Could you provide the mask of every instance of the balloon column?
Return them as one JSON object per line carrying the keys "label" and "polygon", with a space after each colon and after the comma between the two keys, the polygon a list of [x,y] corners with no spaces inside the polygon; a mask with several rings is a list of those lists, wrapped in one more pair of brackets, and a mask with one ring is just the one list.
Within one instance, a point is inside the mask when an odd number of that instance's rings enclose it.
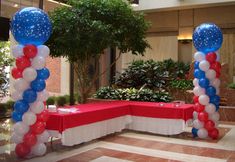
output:
{"label": "balloon column", "polygon": [[48,114],[44,107],[44,101],[46,101],[48,97],[48,93],[45,89],[46,84],[45,80],[49,78],[50,72],[45,66],[45,61],[50,51],[48,47],[42,44],[47,41],[51,33],[52,29],[48,15],[43,11],[37,8],[32,7],[28,7],[17,12],[13,17],[11,23],[11,31],[15,39],[19,44],[12,48],[12,54],[16,59],[15,66],[12,70],[12,75],[15,80],[14,87],[15,91],[11,94],[14,101],[15,101],[14,110],[12,114],[12,118],[14,122],[11,140],[16,143],[15,152],[18,157],[37,156],[45,154],[46,150],[45,142],[48,142],[49,135],[45,127],[45,123],[48,118]]}
{"label": "balloon column", "polygon": [[210,23],[205,23],[207,24],[202,24],[196,28],[193,34],[193,42],[195,47],[197,51],[194,55],[195,62],[194,67],[195,71],[194,72],[194,78],[193,82],[194,86],[195,86],[193,90],[194,94],[194,98],[193,98],[195,105],[193,115],[194,117],[192,133],[194,137],[205,138],[209,137],[213,139],[218,138],[219,134],[218,127],[217,129],[218,123],[219,117],[220,117],[218,112],[220,100],[219,93],[219,87],[220,83],[219,76],[220,78],[221,65],[219,62],[219,53],[216,51],[221,47],[223,40],[223,36],[221,31],[219,27],[214,24]]}

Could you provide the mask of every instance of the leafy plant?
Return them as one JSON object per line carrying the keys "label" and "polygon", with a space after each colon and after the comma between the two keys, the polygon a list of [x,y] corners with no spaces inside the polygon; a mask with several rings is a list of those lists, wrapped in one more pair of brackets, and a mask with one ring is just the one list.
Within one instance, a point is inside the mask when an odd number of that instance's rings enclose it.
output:
{"label": "leafy plant", "polygon": [[120,91],[112,88],[113,87],[102,87],[95,93],[94,97],[96,98],[105,99],[121,99],[120,95]]}
{"label": "leafy plant", "polygon": [[230,83],[228,86],[229,88],[234,89],[235,89],[235,83]]}
{"label": "leafy plant", "polygon": [[9,109],[13,110],[13,107],[15,102],[11,100],[10,100],[6,102],[7,109]]}
{"label": "leafy plant", "polygon": [[5,115],[5,114],[7,111],[7,107],[5,103],[0,103],[0,115]]}
{"label": "leafy plant", "polygon": [[170,88],[182,89],[183,90],[188,90],[193,88],[193,84],[192,80],[172,80],[170,83]]}
{"label": "leafy plant", "polygon": [[8,72],[6,71],[7,67],[11,66],[13,61],[13,60],[10,56],[10,43],[8,42],[1,42],[0,40],[0,99],[8,95],[8,86],[7,82],[9,81]]}
{"label": "leafy plant", "polygon": [[131,88],[115,89],[111,87],[103,87],[99,89],[94,96],[95,98],[106,99],[114,99],[125,100],[136,101],[140,101],[159,102],[167,102],[171,101],[171,97],[170,96],[167,92],[163,91],[154,91],[150,89],[143,88],[139,89]]}
{"label": "leafy plant", "polygon": [[53,96],[52,97],[48,97],[48,99],[46,101],[47,106],[50,105],[55,105],[56,98]]}
{"label": "leafy plant", "polygon": [[57,97],[57,105],[60,106],[64,106],[66,103],[66,97],[64,96],[61,96]]}
{"label": "leafy plant", "polygon": [[170,59],[162,61],[160,61],[149,60],[145,61],[141,60],[133,61],[124,72],[119,75],[116,79],[116,80],[115,84],[120,87],[127,88],[134,87],[138,89],[144,85],[149,88],[152,89],[166,89],[167,83],[171,80],[173,80],[179,78],[185,78],[185,74],[187,74],[190,68],[189,64],[187,64],[180,62],[176,62]]}
{"label": "leafy plant", "polygon": [[[107,70],[103,71],[99,75],[97,70],[93,76],[88,76],[89,66],[94,59],[98,60],[105,49],[109,47],[117,47],[120,52],[118,55],[116,60],[124,53],[130,52],[135,55],[143,55],[145,51],[149,46],[145,38],[145,35],[149,25],[145,20],[142,13],[133,11],[133,10],[127,2],[120,0],[69,0],[68,2],[72,7],[62,7],[57,9],[50,13],[53,29],[52,35],[47,43],[51,50],[51,56],[56,57],[66,57],[74,67],[74,69],[78,77],[78,88],[82,103],[86,101],[92,89],[94,84],[99,78],[100,75],[104,74]],[[115,63],[115,60],[111,65],[112,67]]]}

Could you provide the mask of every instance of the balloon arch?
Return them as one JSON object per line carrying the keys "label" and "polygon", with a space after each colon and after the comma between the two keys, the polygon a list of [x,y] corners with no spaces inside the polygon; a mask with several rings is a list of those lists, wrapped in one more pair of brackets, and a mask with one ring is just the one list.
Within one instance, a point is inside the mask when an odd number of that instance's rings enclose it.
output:
{"label": "balloon arch", "polygon": [[221,64],[219,62],[220,57],[218,51],[222,44],[223,40],[223,36],[221,31],[219,27],[214,24],[210,23],[204,23],[196,28],[193,34],[193,42],[195,47],[197,51],[194,55],[195,62],[194,65],[194,77],[195,77],[193,81],[194,87],[193,91],[194,95],[193,99],[195,104],[193,115],[194,117],[192,133],[194,137],[205,138],[209,137],[213,139],[217,139],[219,135],[218,126],[219,117],[220,117],[218,112],[220,100],[219,93],[220,80],[219,80],[221,68]]}
{"label": "balloon arch", "polygon": [[40,9],[32,7],[28,7],[17,12],[13,17],[11,23],[11,31],[15,39],[19,44],[12,47],[12,54],[16,59],[15,66],[12,70],[12,75],[15,80],[14,85],[15,90],[11,95],[15,102],[14,106],[14,110],[12,114],[12,118],[15,123],[13,126],[13,132],[10,140],[16,143],[15,152],[18,157],[23,157],[40,156],[46,153],[46,145],[43,143],[48,142],[49,135],[45,127],[45,123],[48,118],[48,113],[46,109],[44,109],[44,103],[47,99],[49,95],[45,89],[46,85],[45,80],[49,78],[50,72],[46,67],[45,69],[46,57],[49,55],[50,49],[46,46],[42,44],[49,39],[52,29],[50,20],[47,14]]}

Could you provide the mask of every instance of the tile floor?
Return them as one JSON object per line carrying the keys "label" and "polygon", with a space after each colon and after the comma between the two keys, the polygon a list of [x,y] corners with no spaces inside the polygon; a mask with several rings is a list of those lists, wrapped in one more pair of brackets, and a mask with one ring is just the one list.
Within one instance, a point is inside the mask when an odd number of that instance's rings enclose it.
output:
{"label": "tile floor", "polygon": [[9,142],[11,124],[10,120],[2,120],[0,127],[0,162],[13,162],[17,161],[34,162],[86,162],[90,161],[95,162],[163,162],[168,161],[173,162],[177,161],[194,162],[235,162],[235,122],[220,122],[220,136],[218,140],[202,139],[193,139],[189,127],[182,134],[171,136],[163,136],[154,134],[130,131],[126,130],[121,133],[114,134],[86,143],[71,147],[62,146],[59,139],[54,140],[52,147],[48,141],[47,147],[48,146],[47,154],[41,157],[26,159],[19,159],[15,156],[14,151],[15,145]]}

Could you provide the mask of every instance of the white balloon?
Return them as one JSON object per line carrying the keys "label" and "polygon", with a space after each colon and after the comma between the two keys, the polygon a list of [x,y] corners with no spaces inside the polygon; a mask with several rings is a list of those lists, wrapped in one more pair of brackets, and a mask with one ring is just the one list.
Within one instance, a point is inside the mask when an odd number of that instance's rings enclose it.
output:
{"label": "white balloon", "polygon": [[24,136],[22,135],[26,134],[29,130],[29,126],[26,125],[22,122],[18,122],[13,125],[13,130],[16,134]]}
{"label": "white balloon", "polygon": [[220,116],[218,112],[213,112],[215,113],[209,114],[209,119],[210,119],[215,122],[219,121]]}
{"label": "white balloon", "polygon": [[215,105],[210,103],[211,104],[206,105],[205,107],[205,111],[209,114],[211,114],[215,112],[216,110],[216,109]]}
{"label": "white balloon", "polygon": [[45,88],[43,91],[37,93],[37,101],[42,101],[42,102],[47,100],[49,96],[49,94],[46,90]]}
{"label": "white balloon", "polygon": [[41,134],[39,135],[37,135],[37,141],[41,143],[49,142],[48,141],[48,140],[50,136],[47,130],[43,130],[45,131]]}
{"label": "white balloon", "polygon": [[218,88],[220,85],[221,81],[217,78],[213,80],[212,80],[210,84],[216,88]]}
{"label": "white balloon", "polygon": [[35,56],[37,57],[33,58],[31,64],[32,62],[32,67],[36,69],[37,70],[39,70],[45,67],[45,65],[46,61],[44,57],[40,56]]}
{"label": "white balloon", "polygon": [[210,80],[214,80],[216,77],[216,72],[214,70],[210,69],[207,71],[206,72],[206,77]]}
{"label": "white balloon", "polygon": [[202,60],[199,64],[199,68],[203,71],[208,71],[210,67],[210,63],[208,61],[204,60]]}
{"label": "white balloon", "polygon": [[21,45],[16,45],[11,48],[12,49],[11,53],[13,57],[17,58],[23,56],[23,46]]}
{"label": "white balloon", "polygon": [[193,121],[193,127],[197,129],[203,128],[204,126],[204,122],[202,122],[197,119]]}
{"label": "white balloon", "polygon": [[207,138],[208,136],[208,131],[204,128],[200,128],[197,133],[199,138]]}
{"label": "white balloon", "polygon": [[194,120],[198,119],[198,114],[195,110],[193,113],[193,118]]}
{"label": "white balloon", "polygon": [[32,149],[32,153],[37,156],[41,156],[45,154],[46,152],[46,147],[44,143],[38,143],[31,148]]}
{"label": "white balloon", "polygon": [[19,135],[13,132],[12,137],[11,135],[10,141],[17,144],[23,142],[23,136],[21,135]]}
{"label": "white balloon", "polygon": [[215,52],[217,57],[216,60],[217,61],[219,62],[220,60],[220,55],[218,51]]}
{"label": "white balloon", "polygon": [[196,88],[195,86],[193,90],[194,94],[194,95],[199,96],[205,94],[205,89],[200,87],[201,86],[196,86]]}
{"label": "white balloon", "polygon": [[220,90],[217,86],[216,88],[216,95],[219,95],[220,94]]}
{"label": "white balloon", "polygon": [[22,94],[22,92],[20,91],[15,91],[11,93],[11,97],[13,100],[14,101],[20,100],[23,99]]}
{"label": "white balloon", "polygon": [[14,86],[15,90],[23,92],[24,91],[29,88],[29,83],[25,80],[22,78],[20,78],[16,80],[13,86]]}
{"label": "white balloon", "polygon": [[195,79],[194,77],[193,84],[195,87],[199,86],[199,81],[196,77]]}
{"label": "white balloon", "polygon": [[43,45],[40,45],[36,48],[38,48],[38,54],[36,55],[44,57],[45,59],[48,55],[49,57],[50,50],[47,46]]}
{"label": "white balloon", "polygon": [[202,105],[208,105],[210,100],[208,96],[206,95],[200,95],[199,98],[199,103]]}
{"label": "white balloon", "polygon": [[201,52],[197,52],[194,54],[194,58],[195,60],[200,62],[201,61],[205,59],[205,54]]}
{"label": "white balloon", "polygon": [[41,113],[44,109],[44,103],[40,101],[37,101],[31,104],[30,105],[30,109],[33,113],[37,114]]}
{"label": "white balloon", "polygon": [[27,111],[29,112],[24,113],[22,117],[22,120],[25,125],[33,125],[36,121],[36,116],[33,112]]}
{"label": "white balloon", "polygon": [[24,79],[29,82],[30,82],[36,79],[37,75],[37,71],[33,68],[29,67],[25,69],[22,74],[23,75],[23,79]]}

